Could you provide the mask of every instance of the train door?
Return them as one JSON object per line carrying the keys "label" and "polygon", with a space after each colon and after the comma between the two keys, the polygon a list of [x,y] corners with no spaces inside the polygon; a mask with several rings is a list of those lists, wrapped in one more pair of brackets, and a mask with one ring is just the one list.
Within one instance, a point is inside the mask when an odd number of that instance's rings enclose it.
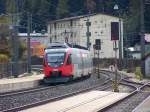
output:
{"label": "train door", "polygon": [[72,64],[73,66],[72,61],[72,54],[68,54],[68,55],[65,67],[65,71],[66,73],[65,74],[69,75],[73,75],[73,68]]}
{"label": "train door", "polygon": [[88,69],[89,63],[87,62],[89,62],[88,57],[88,56],[87,52],[84,52],[83,60],[84,66],[84,75],[88,75]]}
{"label": "train door", "polygon": [[85,66],[84,63],[84,54],[82,50],[81,50],[80,54],[81,52],[81,76],[84,76],[85,73],[83,72],[85,72],[84,67]]}
{"label": "train door", "polygon": [[79,50],[74,50],[73,53],[72,58],[72,62],[74,66],[74,74],[73,72],[74,76],[75,77],[80,77],[81,75],[81,69],[82,71],[81,66],[81,58]]}

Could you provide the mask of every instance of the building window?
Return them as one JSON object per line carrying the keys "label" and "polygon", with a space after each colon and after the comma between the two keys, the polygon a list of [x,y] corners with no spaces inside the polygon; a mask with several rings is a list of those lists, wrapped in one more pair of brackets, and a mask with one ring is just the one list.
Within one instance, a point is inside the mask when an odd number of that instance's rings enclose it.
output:
{"label": "building window", "polygon": [[68,37],[65,37],[65,42],[68,43]]}
{"label": "building window", "polygon": [[55,34],[55,41],[57,41],[57,36]]}
{"label": "building window", "polygon": [[74,25],[73,24],[72,19],[70,22],[70,26]]}
{"label": "building window", "polygon": [[56,29],[56,23],[54,23],[54,29]]}
{"label": "building window", "polygon": [[73,37],[73,32],[71,32],[71,37]]}
{"label": "building window", "polygon": [[50,35],[52,31],[52,26],[50,24]]}
{"label": "building window", "polygon": [[76,20],[74,23],[74,26],[76,26]]}
{"label": "building window", "polygon": [[52,37],[50,37],[50,43],[52,43]]}

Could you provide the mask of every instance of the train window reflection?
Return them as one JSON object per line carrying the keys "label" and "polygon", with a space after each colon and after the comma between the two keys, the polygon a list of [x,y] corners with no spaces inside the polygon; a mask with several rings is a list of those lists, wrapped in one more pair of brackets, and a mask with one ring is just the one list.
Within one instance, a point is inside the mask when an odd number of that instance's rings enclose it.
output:
{"label": "train window reflection", "polygon": [[47,59],[48,63],[59,63],[57,62],[62,63],[64,62],[65,53],[48,53],[47,55]]}

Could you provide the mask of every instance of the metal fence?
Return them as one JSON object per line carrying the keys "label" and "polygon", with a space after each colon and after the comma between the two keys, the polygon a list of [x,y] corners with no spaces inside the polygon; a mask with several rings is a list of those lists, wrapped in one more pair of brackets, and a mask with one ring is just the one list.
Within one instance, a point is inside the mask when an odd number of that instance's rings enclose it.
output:
{"label": "metal fence", "polygon": [[14,63],[6,63],[4,64],[0,64],[0,80],[2,78],[17,77],[22,74],[27,72],[27,63],[16,63],[18,64]]}

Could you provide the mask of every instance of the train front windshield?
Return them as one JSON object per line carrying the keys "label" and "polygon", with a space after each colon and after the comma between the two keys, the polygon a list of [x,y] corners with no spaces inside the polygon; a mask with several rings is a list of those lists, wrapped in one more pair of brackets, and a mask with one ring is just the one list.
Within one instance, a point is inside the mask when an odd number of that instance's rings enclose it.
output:
{"label": "train front windshield", "polygon": [[47,56],[47,61],[49,66],[52,67],[59,67],[63,65],[65,57],[65,53],[48,53]]}

